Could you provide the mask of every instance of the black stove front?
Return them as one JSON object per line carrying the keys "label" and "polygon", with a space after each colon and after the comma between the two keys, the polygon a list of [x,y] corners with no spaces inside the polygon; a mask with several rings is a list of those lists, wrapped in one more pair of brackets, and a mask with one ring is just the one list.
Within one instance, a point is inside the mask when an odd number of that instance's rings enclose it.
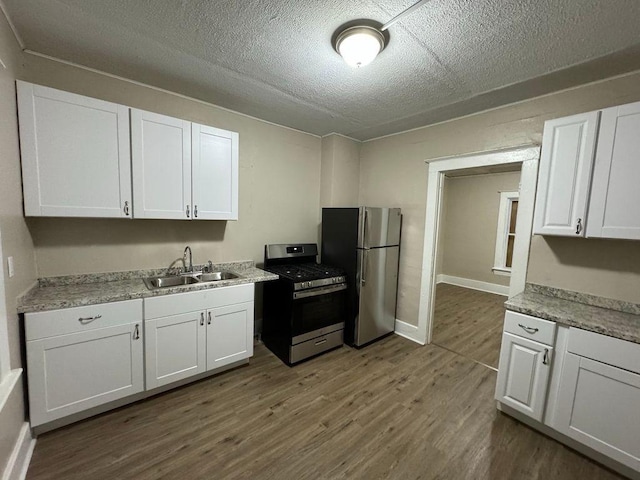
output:
{"label": "black stove front", "polygon": [[287,364],[292,365],[342,345],[344,324],[346,313],[346,286],[344,272],[336,268],[316,263],[317,244],[278,244],[265,246],[265,269],[280,276],[279,280],[265,283],[264,290],[263,323],[263,332],[262,337],[265,345]]}

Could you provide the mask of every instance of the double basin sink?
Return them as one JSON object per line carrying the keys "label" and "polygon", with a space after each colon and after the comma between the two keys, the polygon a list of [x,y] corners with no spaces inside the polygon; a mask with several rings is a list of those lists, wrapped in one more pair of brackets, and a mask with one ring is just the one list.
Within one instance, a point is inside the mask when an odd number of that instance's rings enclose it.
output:
{"label": "double basin sink", "polygon": [[224,271],[218,272],[203,273],[197,272],[186,274],[144,278],[143,280],[146,286],[151,290],[171,287],[210,283],[238,278],[239,276],[235,273]]}

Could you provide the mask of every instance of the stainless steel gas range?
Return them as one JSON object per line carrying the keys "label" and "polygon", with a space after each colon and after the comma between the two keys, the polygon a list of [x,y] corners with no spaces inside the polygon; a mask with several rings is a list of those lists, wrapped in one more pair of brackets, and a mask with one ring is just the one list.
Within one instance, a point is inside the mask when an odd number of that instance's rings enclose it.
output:
{"label": "stainless steel gas range", "polygon": [[264,287],[263,328],[262,338],[266,346],[289,366],[335,348],[340,347],[343,343],[343,333],[346,314],[346,279],[343,270],[316,263],[318,249],[316,244],[274,244],[265,246],[265,270],[278,274],[280,280],[266,283]]}

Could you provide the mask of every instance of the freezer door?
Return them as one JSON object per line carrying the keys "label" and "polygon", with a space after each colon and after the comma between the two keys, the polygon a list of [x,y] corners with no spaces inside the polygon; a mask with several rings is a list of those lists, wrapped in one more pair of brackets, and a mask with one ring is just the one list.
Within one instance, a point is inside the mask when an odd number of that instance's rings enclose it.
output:
{"label": "freezer door", "polygon": [[399,246],[374,249],[363,249],[358,251],[358,257],[360,269],[359,288],[359,310],[356,318],[355,333],[355,346],[361,346],[386,334],[394,331],[395,323],[396,303],[398,276]]}
{"label": "freezer door", "polygon": [[378,247],[399,245],[400,241],[401,217],[401,210],[398,208],[384,208],[360,207],[359,211],[358,248],[374,248]]}

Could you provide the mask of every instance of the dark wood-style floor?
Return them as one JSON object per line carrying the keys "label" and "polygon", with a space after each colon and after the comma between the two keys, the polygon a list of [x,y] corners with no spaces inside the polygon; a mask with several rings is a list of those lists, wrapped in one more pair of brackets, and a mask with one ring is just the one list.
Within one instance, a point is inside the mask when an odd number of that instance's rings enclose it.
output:
{"label": "dark wood-style floor", "polygon": [[435,345],[422,346],[394,335],[361,350],[345,347],[290,369],[259,344],[249,365],[39,437],[27,479],[140,479],[271,479],[284,480],[315,479],[454,479],[519,479],[617,479],[621,478],[582,456],[497,411],[493,400],[496,372]]}
{"label": "dark wood-style floor", "polygon": [[435,309],[432,339],[433,343],[474,360],[497,369],[498,365],[505,309],[503,305],[507,297],[443,283],[439,283],[436,287]]}

